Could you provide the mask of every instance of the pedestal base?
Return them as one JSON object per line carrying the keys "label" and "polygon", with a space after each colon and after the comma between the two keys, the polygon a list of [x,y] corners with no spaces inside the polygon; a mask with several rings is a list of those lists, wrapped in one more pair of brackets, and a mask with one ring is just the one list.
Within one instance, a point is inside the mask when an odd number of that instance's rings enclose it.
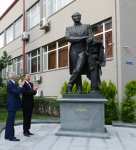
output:
{"label": "pedestal base", "polygon": [[67,96],[61,99],[59,99],[60,103],[60,128],[57,132],[56,135],[65,136],[74,136],[89,137],[108,138],[109,138],[109,136],[106,131],[104,125],[104,104],[106,101],[106,99],[100,98],[89,98],[85,96],[82,95],[80,99],[78,96],[80,95],[76,96],[78,97],[77,99],[75,94],[73,97],[68,98],[68,96]]}
{"label": "pedestal base", "polygon": [[66,131],[59,129],[56,133],[55,135],[60,136],[64,136],[79,137],[87,137],[98,138],[109,139],[110,137],[108,133],[107,132],[106,130],[104,133],[95,133],[91,132],[93,133],[89,132],[85,132],[73,131]]}

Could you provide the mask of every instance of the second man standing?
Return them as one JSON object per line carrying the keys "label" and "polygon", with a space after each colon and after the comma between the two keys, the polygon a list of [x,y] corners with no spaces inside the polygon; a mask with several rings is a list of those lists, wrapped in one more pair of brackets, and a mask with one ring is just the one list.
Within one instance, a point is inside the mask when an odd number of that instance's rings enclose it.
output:
{"label": "second man standing", "polygon": [[33,87],[33,85],[30,81],[29,83],[30,79],[30,75],[31,74],[27,73],[25,75],[25,82],[23,86],[22,95],[22,100],[23,116],[23,132],[24,136],[30,137],[29,136],[34,134],[30,132],[31,124],[32,113],[34,106],[34,95],[35,95],[37,91],[37,87]]}

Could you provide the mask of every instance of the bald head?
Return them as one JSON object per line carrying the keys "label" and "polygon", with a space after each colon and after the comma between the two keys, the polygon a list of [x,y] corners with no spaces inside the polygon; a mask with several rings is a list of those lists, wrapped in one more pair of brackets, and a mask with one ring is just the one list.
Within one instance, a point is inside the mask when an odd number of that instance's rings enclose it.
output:
{"label": "bald head", "polygon": [[78,12],[75,12],[72,16],[72,18],[78,16],[82,17],[80,16],[82,15]]}
{"label": "bald head", "polygon": [[72,18],[75,24],[80,24],[81,16],[81,14],[77,12],[75,12],[72,16]]}

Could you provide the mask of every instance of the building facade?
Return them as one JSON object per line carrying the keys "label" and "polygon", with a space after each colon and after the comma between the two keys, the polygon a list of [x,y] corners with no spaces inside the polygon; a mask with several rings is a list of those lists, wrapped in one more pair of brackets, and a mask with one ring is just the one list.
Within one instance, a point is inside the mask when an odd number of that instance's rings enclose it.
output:
{"label": "building facade", "polygon": [[[30,79],[33,81],[38,80],[42,78],[39,89],[43,91],[43,95],[48,96],[61,96],[60,89],[64,81],[68,81],[69,77],[69,60],[68,55],[70,43],[65,40],[65,30],[67,26],[71,26],[73,22],[71,17],[74,12],[80,12],[82,15],[82,23],[87,24],[91,24],[94,36],[94,37],[102,40],[104,45],[106,58],[107,62],[106,67],[102,68],[103,73],[101,79],[107,81],[111,80],[117,85],[118,91],[118,99],[122,100],[124,86],[126,82],[136,77],[136,53],[135,49],[136,45],[135,38],[135,32],[134,27],[136,23],[135,19],[136,13],[135,14],[136,9],[135,8],[136,4],[135,0],[130,0],[132,1],[126,0],[122,1],[118,0],[71,0],[15,0],[5,13],[1,16],[0,21],[0,56],[6,50],[8,54],[12,56],[13,65],[9,66],[4,70],[3,69],[3,74],[7,73],[12,70],[16,71],[17,74],[20,74],[26,71],[30,73],[32,78]],[[50,30],[42,29],[42,25],[44,21],[48,21],[45,19],[48,18]],[[30,36],[29,41],[22,41],[22,33],[26,32]],[[87,79],[86,76],[83,76],[84,79]]]}

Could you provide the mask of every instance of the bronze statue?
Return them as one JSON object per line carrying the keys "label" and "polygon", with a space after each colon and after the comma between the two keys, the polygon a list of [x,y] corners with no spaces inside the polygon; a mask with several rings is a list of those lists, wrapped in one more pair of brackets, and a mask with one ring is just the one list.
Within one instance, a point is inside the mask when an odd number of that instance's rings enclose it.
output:
{"label": "bronze statue", "polygon": [[68,93],[70,93],[72,92],[72,88],[75,83],[77,87],[77,93],[79,93],[79,95],[82,91],[82,82],[81,75],[84,74],[84,67],[86,59],[86,54],[85,54],[87,47],[87,41],[90,41],[90,43],[93,39],[92,31],[90,25],[88,24],[83,24],[79,21],[81,21],[81,14],[77,12],[72,15],[73,22],[74,20],[74,25],[66,28],[66,38],[68,42],[71,42],[70,50],[69,55],[70,68],[70,72],[71,76],[68,85]]}
{"label": "bronze statue", "polygon": [[74,20],[74,25],[66,28],[66,37],[67,41],[71,43],[69,54],[69,58],[70,72],[71,77],[70,77],[68,85],[68,91],[69,95],[72,91],[72,88],[75,83],[77,87],[77,94],[81,94],[82,92],[82,80],[81,75],[86,74],[87,76],[91,81],[91,87],[93,91],[97,91],[100,83],[100,78],[101,66],[104,66],[105,62],[105,58],[103,48],[102,43],[95,40],[94,39],[92,32],[91,26],[88,24],[82,24],[81,21],[81,14],[77,12],[72,15],[73,22]]}

